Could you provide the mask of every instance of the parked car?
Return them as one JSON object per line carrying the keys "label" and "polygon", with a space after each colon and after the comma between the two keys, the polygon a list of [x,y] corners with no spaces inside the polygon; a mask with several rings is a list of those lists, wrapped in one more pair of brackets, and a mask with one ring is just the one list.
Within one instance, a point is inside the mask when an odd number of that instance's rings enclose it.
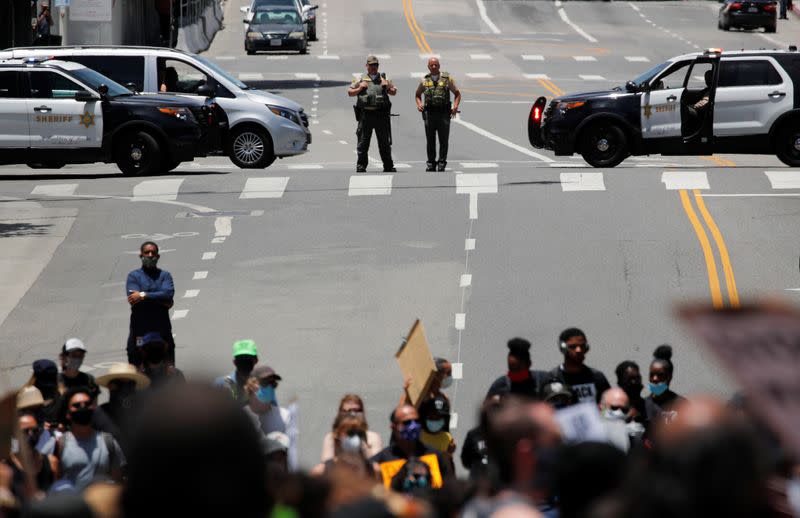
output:
{"label": "parked car", "polygon": [[776,2],[773,0],[725,0],[719,11],[718,20],[718,28],[722,30],[727,31],[732,28],[751,29],[764,28],[765,32],[770,33],[776,32],[777,24],[777,13]]}
{"label": "parked car", "polygon": [[[301,105],[288,99],[247,85],[205,57],[173,49],[156,47],[106,46],[69,46],[64,47],[33,47],[17,48],[0,51],[0,59],[40,56],[53,56],[84,64],[123,84],[132,84],[141,92],[156,93],[163,88],[185,96],[204,96],[211,94],[228,116],[228,132],[223,137],[224,154],[240,168],[266,168],[276,159],[306,153],[311,142],[308,119]],[[165,83],[167,72],[171,68],[175,73],[170,85]]]}
{"label": "parked car", "polygon": [[311,0],[301,0],[303,11],[304,19],[307,23],[308,40],[313,41],[317,41],[317,28],[316,11],[319,6],[311,3]]}
{"label": "parked car", "polygon": [[246,30],[244,44],[247,54],[251,55],[259,51],[290,50],[296,50],[301,54],[306,54],[308,50],[308,43],[304,26],[300,12],[292,7],[257,7]]}
{"label": "parked car", "polygon": [[239,9],[245,14],[244,22],[249,24],[254,14],[256,9],[260,7],[290,7],[294,6],[302,13],[303,21],[306,27],[307,36],[309,40],[313,41],[317,40],[316,10],[318,9],[319,5],[312,5],[309,0],[252,0],[248,6],[243,6]]}

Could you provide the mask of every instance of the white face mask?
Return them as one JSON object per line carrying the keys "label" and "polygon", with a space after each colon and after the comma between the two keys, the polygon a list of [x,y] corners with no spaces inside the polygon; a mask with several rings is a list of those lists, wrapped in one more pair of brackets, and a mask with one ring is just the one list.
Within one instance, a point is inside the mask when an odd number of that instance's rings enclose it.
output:
{"label": "white face mask", "polygon": [[606,409],[604,412],[604,417],[608,419],[613,420],[625,421],[627,416],[621,409],[614,410]]}
{"label": "white face mask", "polygon": [[440,386],[444,389],[448,388],[452,385],[453,381],[453,380],[452,376],[446,376],[442,381]]}
{"label": "white face mask", "polygon": [[362,443],[360,435],[350,435],[340,441],[341,448],[342,452],[353,453],[361,453]]}

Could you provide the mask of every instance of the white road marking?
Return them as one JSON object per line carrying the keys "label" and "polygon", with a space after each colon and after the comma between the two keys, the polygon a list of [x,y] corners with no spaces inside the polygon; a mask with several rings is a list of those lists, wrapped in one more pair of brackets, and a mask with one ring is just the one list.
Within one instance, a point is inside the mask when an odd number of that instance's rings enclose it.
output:
{"label": "white road marking", "polygon": [[625,56],[625,59],[630,62],[648,62],[650,61],[648,57],[642,56]]}
{"label": "white road marking", "polygon": [[564,22],[568,25],[576,32],[589,42],[593,43],[597,43],[599,41],[587,33],[577,25],[570,20],[567,15],[563,7],[559,7],[558,10],[559,15]]}
{"label": "white road marking", "polygon": [[489,79],[495,77],[492,75],[493,74],[480,72],[481,73],[466,73],[465,75],[470,78],[477,79]]}
{"label": "white road marking", "polygon": [[380,60],[387,60],[391,59],[391,55],[387,54],[376,54],[375,56]]}
{"label": "white road marking", "polygon": [[410,75],[411,78],[416,79],[420,79],[424,77],[427,73],[425,72],[411,72]]}
{"label": "white road marking", "polygon": [[183,296],[183,298],[194,298],[198,296],[200,291],[199,289],[188,289],[190,290],[186,290]]}
{"label": "white road marking", "polygon": [[783,42],[767,35],[762,33],[757,33],[758,36],[772,44],[778,46],[778,48],[784,47],[786,44]]}
{"label": "white road marking", "polygon": [[588,80],[586,81],[595,80],[605,80],[604,76],[598,75],[579,75],[579,77],[583,80]]}
{"label": "white road marking", "polygon": [[322,130],[323,133],[327,135],[332,135],[332,132],[329,130]]}
{"label": "white road marking", "polygon": [[465,251],[470,251],[475,249],[476,245],[476,239],[472,238],[465,240]]}
{"label": "white road marking", "polygon": [[290,177],[257,177],[247,179],[245,186],[239,198],[242,199],[281,198],[283,195]]}
{"label": "white road marking", "polygon": [[422,53],[418,56],[422,59],[427,60],[433,58],[440,59],[442,55],[435,53]]}
{"label": "white road marking", "polygon": [[237,59],[237,57],[233,56],[217,56],[219,57],[212,58],[212,59],[220,61],[232,61]]}
{"label": "white road marking", "polygon": [[455,319],[454,323],[456,331],[457,330],[464,330],[465,328],[466,313],[456,313],[455,315]]}
{"label": "white road marking", "polygon": [[592,56],[573,56],[574,61],[584,62],[588,62],[597,61],[596,57]]}
{"label": "white road marking", "polygon": [[470,58],[473,60],[491,60],[492,58],[490,54],[470,54]]}
{"label": "white road marking", "polygon": [[412,166],[410,164],[404,163],[395,163],[394,165],[396,169],[410,169]]}
{"label": "white road marking", "polygon": [[498,168],[498,163],[474,162],[463,162],[460,164],[462,168],[469,169]]}
{"label": "white road marking", "polygon": [[391,195],[393,175],[361,175],[352,175],[349,181],[348,196]]}
{"label": "white road marking", "polygon": [[212,244],[217,244],[225,242],[226,238],[227,237],[213,237],[211,241]]}
{"label": "white road marking", "polygon": [[489,17],[483,0],[476,0],[476,4],[481,17],[484,22],[494,34],[500,34],[501,32],[499,28],[497,27]]}
{"label": "white road marking", "polygon": [[343,145],[348,145],[348,142],[344,140],[339,140],[339,143]]}
{"label": "white road marking", "polygon": [[558,162],[557,162],[548,164],[550,167],[557,168],[582,168],[589,167],[587,164],[583,163]]}
{"label": "white road marking", "polygon": [[480,174],[463,174],[456,176],[456,190],[457,194],[469,194],[469,220],[478,220],[478,193],[497,193],[497,173],[482,173]]}
{"label": "white road marking", "polygon": [[227,237],[231,235],[232,231],[232,216],[220,216],[215,219],[215,237]]}
{"label": "white road marking", "polygon": [[264,57],[268,60],[288,60],[288,56],[266,56]]}
{"label": "white road marking", "polygon": [[561,186],[563,192],[574,191],[603,191],[607,189],[604,184],[603,173],[599,172],[576,173],[566,172],[561,172],[560,177]]}
{"label": "white road marking", "polygon": [[201,260],[213,260],[216,258],[217,252],[204,252],[202,256]]}
{"label": "white road marking", "polygon": [[463,363],[452,363],[451,366],[451,376],[455,379],[462,379],[463,377]]}
{"label": "white road marking", "polygon": [[172,320],[176,320],[185,318],[190,310],[173,310]]}
{"label": "white road marking", "polygon": [[191,280],[199,280],[206,279],[208,275],[209,271],[195,271],[193,275],[193,279]]}
{"label": "white road marking", "polygon": [[454,430],[457,429],[458,425],[458,413],[454,412],[450,414],[450,419],[449,426],[450,430]]}
{"label": "white road marking", "polygon": [[184,178],[172,179],[150,180],[143,181],[134,186],[133,191],[133,201],[172,201],[176,200],[179,189],[184,180]]}
{"label": "white road marking", "polygon": [[542,55],[534,55],[524,54],[526,55],[521,55],[522,59],[526,61],[544,61],[544,56]]}
{"label": "white road marking", "polygon": [[238,78],[243,81],[254,80],[263,80],[264,78],[263,74],[261,73],[239,73]]}
{"label": "white road marking", "polygon": [[535,74],[531,74],[525,73],[527,74],[523,74],[523,77],[527,79],[549,79],[549,75],[540,73]]}
{"label": "white road marking", "polygon": [[464,120],[460,116],[453,119],[454,123],[459,124],[476,133],[505,146],[524,154],[548,163],[553,162],[551,158],[532,151],[522,146],[516,144],[494,134],[486,130]]}
{"label": "white road marking", "polygon": [[326,60],[338,60],[341,58],[337,55],[330,55],[326,54],[324,55],[319,55],[318,54],[317,59]]}
{"label": "white road marking", "polygon": [[800,171],[765,171],[764,173],[768,178],[773,189],[800,189]]}
{"label": "white road marking", "polygon": [[640,8],[633,3],[632,2],[628,2],[629,6],[634,10],[638,12],[640,11]]}
{"label": "white road marking", "polygon": [[72,196],[79,184],[46,184],[44,185],[38,185],[31,191],[31,195],[54,196]]}
{"label": "white road marking", "polygon": [[295,170],[317,170],[325,168],[322,164],[292,164],[287,166],[288,169]]}
{"label": "white road marking", "polygon": [[706,172],[702,171],[668,171],[662,173],[661,181],[665,184],[667,190],[700,189],[710,189]]}
{"label": "white road marking", "polygon": [[295,73],[294,76],[298,79],[310,79],[319,81],[321,79],[320,78],[319,74],[315,73]]}
{"label": "white road marking", "polygon": [[471,286],[472,280],[472,275],[470,274],[462,274],[462,275],[460,279],[460,287],[467,287]]}

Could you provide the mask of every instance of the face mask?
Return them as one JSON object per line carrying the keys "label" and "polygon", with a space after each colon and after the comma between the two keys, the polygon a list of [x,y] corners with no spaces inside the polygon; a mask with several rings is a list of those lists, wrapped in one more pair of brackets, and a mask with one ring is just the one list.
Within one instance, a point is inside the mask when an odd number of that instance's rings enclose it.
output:
{"label": "face mask", "polygon": [[158,258],[154,257],[142,257],[141,259],[143,267],[144,268],[146,268],[151,269],[156,267],[158,260]]}
{"label": "face mask", "polygon": [[340,443],[342,452],[351,453],[361,453],[362,444],[361,437],[356,434],[354,435],[350,435],[345,438],[340,440]]}
{"label": "face mask", "polygon": [[31,449],[36,449],[37,444],[38,444],[40,439],[41,433],[42,432],[38,431],[37,432],[29,434],[27,434],[28,443]]}
{"label": "face mask", "polygon": [[72,357],[66,359],[65,366],[65,370],[69,370],[78,371],[82,365],[83,359],[77,358],[70,358]]}
{"label": "face mask", "polygon": [[399,433],[400,437],[404,440],[413,442],[418,441],[421,433],[422,427],[418,421],[414,420],[404,426],[404,427]]}
{"label": "face mask", "polygon": [[655,396],[659,396],[663,394],[667,390],[669,386],[667,382],[656,383],[658,384],[649,383],[649,389],[651,393]]}
{"label": "face mask", "polygon": [[628,396],[633,395],[637,397],[639,396],[643,387],[640,382],[628,382],[622,387]]}
{"label": "face mask", "polygon": [[83,409],[75,410],[71,411],[71,421],[75,424],[83,425],[87,425],[91,422],[93,414],[93,409],[89,408],[81,408]]}
{"label": "face mask", "polygon": [[159,348],[146,348],[144,352],[147,363],[155,365],[155,364],[159,364],[165,360],[166,354],[163,348]]}
{"label": "face mask", "polygon": [[453,385],[453,380],[452,376],[446,376],[442,381],[440,386],[444,389],[448,388]]}
{"label": "face mask", "polygon": [[254,368],[256,362],[249,360],[239,359],[235,359],[234,362],[237,372],[241,373],[245,378],[249,376],[252,372]]}
{"label": "face mask", "polygon": [[437,433],[443,429],[445,423],[445,419],[431,420],[429,419],[425,421],[427,430],[431,433]]}
{"label": "face mask", "polygon": [[530,371],[526,370],[522,371],[509,371],[507,375],[512,382],[517,383],[525,381],[530,378]]}
{"label": "face mask", "polygon": [[606,419],[614,420],[625,421],[627,416],[621,409],[613,410],[609,409],[605,409],[603,414]]}
{"label": "face mask", "polygon": [[423,476],[416,477],[408,478],[404,481],[403,488],[405,491],[409,491],[413,489],[420,488],[424,488],[428,487],[427,477]]}
{"label": "face mask", "polygon": [[262,403],[267,404],[272,404],[276,403],[275,389],[270,386],[265,387],[260,387],[256,394],[257,399]]}

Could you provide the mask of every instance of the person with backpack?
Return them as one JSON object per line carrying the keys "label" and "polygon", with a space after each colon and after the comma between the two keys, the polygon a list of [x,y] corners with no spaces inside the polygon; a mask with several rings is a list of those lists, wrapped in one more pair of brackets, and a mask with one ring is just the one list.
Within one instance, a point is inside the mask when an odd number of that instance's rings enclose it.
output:
{"label": "person with backpack", "polygon": [[121,483],[126,460],[120,446],[110,433],[96,431],[92,426],[92,420],[96,405],[96,401],[92,395],[91,389],[84,387],[76,387],[66,392],[63,397],[63,405],[61,412],[62,422],[68,423],[68,429],[57,442],[55,454],[60,463],[61,479],[76,490],[81,491],[97,480],[113,480]]}

